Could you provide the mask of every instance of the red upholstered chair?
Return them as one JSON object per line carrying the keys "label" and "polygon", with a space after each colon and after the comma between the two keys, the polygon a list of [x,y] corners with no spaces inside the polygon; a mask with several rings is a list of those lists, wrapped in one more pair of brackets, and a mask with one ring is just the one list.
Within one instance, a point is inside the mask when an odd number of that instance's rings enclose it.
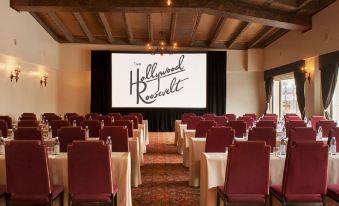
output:
{"label": "red upholstered chair", "polygon": [[285,119],[285,124],[286,124],[290,121],[294,121],[303,120],[298,116],[286,116]]}
{"label": "red upholstered chair", "polygon": [[129,137],[133,137],[133,121],[131,120],[116,120],[118,121],[114,121],[112,125],[113,126],[126,126],[128,130],[128,135]]}
{"label": "red upholstered chair", "polygon": [[316,130],[315,132],[312,128],[304,127],[296,127],[290,130],[289,138],[289,142],[298,141],[316,141]]}
{"label": "red upholstered chair", "polygon": [[36,116],[21,116],[20,118],[19,116],[19,121],[27,120],[36,121],[37,120]]}
{"label": "red upholstered chair", "polygon": [[278,118],[278,115],[276,114],[271,113],[267,113],[263,116],[272,116]]}
{"label": "red upholstered chair", "polygon": [[240,118],[239,116],[237,120],[240,120],[246,122],[247,128],[252,127],[254,123],[255,120],[250,116],[241,116]]}
{"label": "red upholstered chair", "polygon": [[108,136],[110,136],[112,141],[112,152],[127,152],[129,151],[128,134],[128,130],[126,126],[105,126],[104,128],[100,130],[99,139],[105,142],[106,142]]}
{"label": "red upholstered chair", "polygon": [[270,127],[276,129],[276,122],[275,122],[271,120],[259,120],[261,121],[257,122],[256,127]]}
{"label": "red upholstered chair", "polygon": [[307,127],[306,123],[302,120],[290,120],[292,121],[288,121],[285,125],[286,131],[286,135],[288,138],[291,129],[295,128],[296,127]]}
{"label": "red upholstered chair", "polygon": [[335,137],[336,139],[336,151],[339,152],[339,127],[336,127],[334,128],[330,131],[328,140],[328,144],[329,146],[332,139],[332,137]]}
{"label": "red upholstered chair", "polygon": [[216,123],[212,120],[204,120],[200,121],[196,128],[195,137],[206,137],[207,135],[208,130],[211,129],[211,128],[216,126]]}
{"label": "red upholstered chair", "polygon": [[213,113],[205,113],[201,116],[206,120],[214,120],[214,117],[217,116]]}
{"label": "red upholstered chair", "polygon": [[321,120],[325,120],[327,119],[323,116],[312,116],[311,119],[311,124],[313,129],[315,130],[318,128],[316,127],[318,122]]}
{"label": "red upholstered chair", "polygon": [[129,115],[136,116],[138,117],[138,123],[141,124],[143,123],[143,115],[140,113],[129,113]]}
{"label": "red upholstered chair", "polygon": [[72,125],[73,127],[73,123],[75,120],[76,126],[80,126],[83,120],[84,122],[85,118],[82,116],[75,115],[73,116],[72,116],[68,118],[69,125]]}
{"label": "red upholstered chair", "polygon": [[85,119],[88,120],[92,120],[96,117],[100,115],[97,113],[88,113],[85,115]]}
{"label": "red upholstered chair", "polygon": [[187,122],[187,129],[191,129],[192,130],[196,129],[196,128],[200,121],[204,120],[204,118],[200,116],[193,116],[189,118]]}
{"label": "red upholstered chair", "polygon": [[216,122],[216,126],[220,127],[222,126],[226,126],[226,124],[228,120],[226,116],[215,116],[213,120]]}
{"label": "red upholstered chair", "polygon": [[133,129],[138,129],[138,118],[135,116],[124,116],[123,115],[122,120],[129,120],[133,121]]}
{"label": "red upholstered chair", "polygon": [[283,116],[286,118],[287,117],[295,116],[299,116],[295,113],[287,113]]}
{"label": "red upholstered chair", "polygon": [[30,113],[26,112],[27,113],[22,113],[21,116],[36,116],[36,114],[35,113],[31,113],[30,111]]}
{"label": "red upholstered chair", "polygon": [[257,128],[253,128],[249,131],[248,140],[249,141],[265,141],[267,145],[269,145],[273,151],[273,147],[276,147],[276,132],[274,128],[270,127],[255,127]]}
{"label": "red upholstered chair", "polygon": [[6,194],[6,186],[4,185],[0,185],[0,198],[4,197]]}
{"label": "red upholstered chair", "polygon": [[5,120],[0,120],[0,131],[2,135],[2,137],[7,138],[8,136],[8,131],[7,122],[3,121]]}
{"label": "red upholstered chair", "polygon": [[328,185],[327,190],[327,196],[331,198],[337,202],[338,204],[339,202],[339,184],[334,185],[333,183],[332,185]]}
{"label": "red upholstered chair", "polygon": [[288,203],[303,203],[322,202],[325,206],[325,199],[327,179],[328,150],[328,146],[320,142],[295,142],[287,151],[287,156],[285,162],[283,181],[282,185],[272,185],[270,188],[270,195],[278,199],[284,206]]}
{"label": "red upholstered chair", "polygon": [[336,122],[335,122],[331,120],[320,120],[317,124],[316,128],[318,131],[318,129],[321,125],[323,137],[329,137],[330,130],[331,130],[336,127]]}
{"label": "red upholstered chair", "polygon": [[89,130],[89,137],[99,137],[99,132],[101,128],[101,125],[99,121],[97,120],[85,120],[81,122],[81,126],[84,130],[86,127],[87,126]]}
{"label": "red upholstered chair", "polygon": [[246,124],[247,123],[241,120],[236,120],[234,121],[229,121],[227,124],[227,126],[231,127],[235,132],[235,137],[243,137],[244,133],[246,133],[247,128]]}
{"label": "red upholstered chair", "polygon": [[226,206],[229,203],[238,203],[247,204],[251,203],[260,204],[267,204],[269,195],[268,191],[269,183],[269,171],[270,151],[270,147],[263,142],[256,142],[238,142],[234,145],[231,145],[228,150],[226,174],[225,177],[225,184],[217,187],[217,205],[219,205],[220,197],[224,202]]}
{"label": "red upholstered chair", "polygon": [[69,193],[69,205],[88,203],[108,203],[111,205],[117,205],[117,194],[118,188],[112,183],[111,152],[108,146],[101,141],[74,141],[73,144],[68,146],[68,171]]}
{"label": "red upholstered chair", "polygon": [[44,117],[49,116],[58,116],[54,113],[43,113],[43,116],[46,116]]}
{"label": "red upholstered chair", "polygon": [[49,124],[50,128],[51,126],[52,132],[52,137],[56,137],[57,135],[57,131],[62,127],[68,127],[69,125],[67,121],[63,120],[52,120]]}
{"label": "red upholstered chair", "polygon": [[112,122],[112,118],[108,115],[103,115],[105,116],[98,116],[94,118],[94,120],[98,120],[101,124],[101,121],[104,121],[104,126],[111,126]]}
{"label": "red upholstered chair", "polygon": [[226,115],[223,115],[227,117],[229,121],[235,121],[236,119],[236,115],[234,114],[224,114]]}
{"label": "red upholstered chair", "polygon": [[188,121],[190,117],[197,116],[195,113],[183,113],[181,116],[181,124],[187,124],[187,120]]}
{"label": "red upholstered chair", "polygon": [[44,118],[46,122],[51,123],[53,121],[57,120],[61,120],[63,119],[59,116],[56,116],[52,115],[50,116],[45,116]]}
{"label": "red upholstered chair", "polygon": [[80,140],[85,140],[85,130],[80,127],[63,127],[59,129],[57,133],[60,143],[60,152],[67,152],[68,145],[72,144],[73,141]]}
{"label": "red upholstered chair", "polygon": [[19,128],[14,131],[14,139],[17,140],[38,140],[42,142],[43,140],[42,131],[37,127],[17,127]]}
{"label": "red upholstered chair", "polygon": [[12,129],[12,118],[8,116],[0,116],[0,120],[4,120],[7,124],[8,129]]}
{"label": "red upholstered chair", "polygon": [[31,204],[35,205],[40,204],[51,205],[53,201],[60,197],[60,202],[63,202],[63,187],[60,185],[52,185],[50,181],[47,153],[44,145],[41,145],[40,141],[13,141],[7,145],[5,150],[6,154],[6,175],[7,183],[8,203]]}
{"label": "red upholstered chair", "polygon": [[109,116],[113,117],[114,121],[117,120],[121,120],[122,116],[120,113],[108,113]]}
{"label": "red upholstered chair", "polygon": [[242,116],[248,116],[252,117],[254,121],[257,120],[257,115],[253,113],[246,113]]}
{"label": "red upholstered chair", "polygon": [[234,138],[234,131],[232,128],[228,127],[212,127],[207,133],[206,141],[205,152],[225,152],[225,148],[230,146],[233,142]]}
{"label": "red upholstered chair", "polygon": [[18,127],[38,127],[39,125],[39,123],[35,120],[20,120],[18,123]]}
{"label": "red upholstered chair", "polygon": [[274,121],[275,125],[277,122],[277,117],[273,116],[268,116],[266,115],[262,117],[261,120],[262,121]]}
{"label": "red upholstered chair", "polygon": [[65,120],[70,118],[71,116],[78,115],[77,113],[66,113],[65,112],[64,117]]}

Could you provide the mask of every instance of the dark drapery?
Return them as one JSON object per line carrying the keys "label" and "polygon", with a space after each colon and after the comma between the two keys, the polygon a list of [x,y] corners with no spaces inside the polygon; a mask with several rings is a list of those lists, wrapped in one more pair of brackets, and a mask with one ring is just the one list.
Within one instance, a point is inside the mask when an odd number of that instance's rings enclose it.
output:
{"label": "dark drapery", "polygon": [[330,115],[326,110],[330,105],[331,104],[336,85],[338,73],[339,65],[339,51],[335,52],[333,52],[328,54],[322,55],[319,58],[319,67],[321,71],[321,80],[322,100],[326,118],[330,119]]}
{"label": "dark drapery", "polygon": [[294,72],[295,83],[296,87],[296,93],[298,105],[302,118],[303,120],[305,116],[305,97],[304,90],[305,78],[305,74],[303,73],[299,70],[298,70]]}
{"label": "dark drapery", "polygon": [[265,85],[266,99],[265,114],[266,114],[269,108],[269,106],[270,100],[272,96],[273,84],[273,77],[267,77],[269,78],[265,79]]}
{"label": "dark drapery", "polygon": [[[206,108],[201,109],[189,108],[111,108],[111,51],[91,51],[91,112],[106,114],[110,112],[119,112],[123,114],[127,114],[133,112],[141,112],[149,122],[149,131],[173,131],[175,120],[180,118],[182,113],[189,112],[193,112],[200,115],[206,112],[213,112],[217,114],[224,114],[226,110],[226,59],[227,57],[226,52],[207,52],[207,64],[206,103]],[[205,91],[196,91],[200,93]]]}

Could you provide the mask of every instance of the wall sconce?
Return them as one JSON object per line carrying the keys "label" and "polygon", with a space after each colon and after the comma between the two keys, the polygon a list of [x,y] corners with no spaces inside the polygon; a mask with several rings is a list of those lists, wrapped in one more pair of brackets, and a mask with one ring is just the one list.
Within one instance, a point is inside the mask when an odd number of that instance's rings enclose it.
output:
{"label": "wall sconce", "polygon": [[48,75],[46,72],[42,77],[41,75],[40,84],[42,87],[43,83],[46,88],[47,84]]}
{"label": "wall sconce", "polygon": [[305,79],[307,79],[310,85],[311,75],[311,69],[307,68],[309,67],[304,66],[302,67],[301,68],[301,72],[305,75]]}
{"label": "wall sconce", "polygon": [[18,82],[19,76],[19,74],[21,70],[21,66],[18,66],[18,65],[14,67],[14,71],[12,71],[11,70],[10,79],[12,83],[13,79],[17,80],[15,81]]}

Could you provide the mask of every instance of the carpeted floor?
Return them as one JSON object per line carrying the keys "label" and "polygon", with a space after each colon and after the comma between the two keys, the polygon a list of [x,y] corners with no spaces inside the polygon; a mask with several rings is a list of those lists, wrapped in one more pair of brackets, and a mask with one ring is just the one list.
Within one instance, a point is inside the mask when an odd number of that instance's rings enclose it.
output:
{"label": "carpeted floor", "polygon": [[189,174],[188,168],[185,168],[182,163],[182,156],[176,152],[176,147],[174,144],[174,133],[160,133],[150,133],[150,143],[147,147],[147,154],[144,155],[145,164],[141,167],[142,179],[142,184],[137,188],[132,189],[132,201],[133,206],[177,206],[195,206],[199,205],[199,188],[195,188],[188,186]]}

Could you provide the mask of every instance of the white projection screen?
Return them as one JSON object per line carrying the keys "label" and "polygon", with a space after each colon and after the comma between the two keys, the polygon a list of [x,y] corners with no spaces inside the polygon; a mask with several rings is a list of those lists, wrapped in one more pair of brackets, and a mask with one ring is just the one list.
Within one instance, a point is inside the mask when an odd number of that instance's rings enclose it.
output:
{"label": "white projection screen", "polygon": [[145,53],[112,53],[112,82],[111,86],[112,98],[112,108],[206,108],[206,53],[188,53],[164,54],[162,57],[159,53],[154,55]]}

